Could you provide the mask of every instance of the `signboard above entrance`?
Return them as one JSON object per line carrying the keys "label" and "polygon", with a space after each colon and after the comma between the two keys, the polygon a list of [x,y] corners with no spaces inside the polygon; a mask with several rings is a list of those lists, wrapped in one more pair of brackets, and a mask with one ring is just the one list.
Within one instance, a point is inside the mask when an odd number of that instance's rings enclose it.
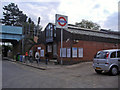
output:
{"label": "signboard above entrance", "polygon": [[56,18],[55,22],[56,20],[55,24],[56,22],[56,27],[59,28],[67,28],[68,24],[68,17],[63,15],[56,14]]}

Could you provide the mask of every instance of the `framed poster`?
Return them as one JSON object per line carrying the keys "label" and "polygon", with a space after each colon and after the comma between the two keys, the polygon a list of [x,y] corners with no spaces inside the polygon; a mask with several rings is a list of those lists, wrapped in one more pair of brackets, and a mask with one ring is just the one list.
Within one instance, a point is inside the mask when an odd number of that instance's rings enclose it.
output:
{"label": "framed poster", "polygon": [[[62,57],[66,57],[66,48],[62,48]],[[61,56],[61,47],[60,49],[60,58]]]}
{"label": "framed poster", "polygon": [[44,50],[43,48],[40,52],[40,56],[43,57],[44,57]]}
{"label": "framed poster", "polygon": [[70,58],[71,56],[71,49],[69,48],[67,48],[67,57]]}
{"label": "framed poster", "polygon": [[82,59],[83,55],[83,48],[79,48],[78,50],[79,54],[79,58],[80,56]]}
{"label": "framed poster", "polygon": [[73,58],[77,57],[77,48],[72,48],[72,56]]}

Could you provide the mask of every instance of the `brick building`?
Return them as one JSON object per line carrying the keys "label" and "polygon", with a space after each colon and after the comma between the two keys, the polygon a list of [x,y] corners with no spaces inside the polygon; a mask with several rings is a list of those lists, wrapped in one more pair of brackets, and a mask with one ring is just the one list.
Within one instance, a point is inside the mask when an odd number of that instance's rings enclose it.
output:
{"label": "brick building", "polygon": [[[77,63],[83,61],[91,61],[94,57],[97,51],[105,49],[110,49],[119,48],[120,46],[120,34],[119,32],[115,32],[101,29],[100,31],[96,31],[85,29],[83,29],[74,25],[68,24],[68,29],[64,29],[63,32],[63,51],[62,55],[63,57],[62,59],[64,64],[70,64]],[[48,53],[49,55],[49,59],[56,60],[59,62],[60,62],[61,58],[61,41],[61,32],[59,28],[55,28],[57,27],[52,23],[49,23],[46,27],[44,31],[42,33],[38,41],[39,43],[40,44],[33,47],[33,48],[37,50],[39,47],[40,56],[41,54],[41,59],[45,59],[45,53]]]}

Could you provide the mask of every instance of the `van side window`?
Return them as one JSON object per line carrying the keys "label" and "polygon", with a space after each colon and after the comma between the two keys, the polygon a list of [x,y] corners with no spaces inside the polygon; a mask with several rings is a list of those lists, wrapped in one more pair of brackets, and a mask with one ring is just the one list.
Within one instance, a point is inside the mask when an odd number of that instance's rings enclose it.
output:
{"label": "van side window", "polygon": [[110,58],[116,58],[116,52],[112,52]]}
{"label": "van side window", "polygon": [[120,51],[117,51],[117,58],[120,58]]}

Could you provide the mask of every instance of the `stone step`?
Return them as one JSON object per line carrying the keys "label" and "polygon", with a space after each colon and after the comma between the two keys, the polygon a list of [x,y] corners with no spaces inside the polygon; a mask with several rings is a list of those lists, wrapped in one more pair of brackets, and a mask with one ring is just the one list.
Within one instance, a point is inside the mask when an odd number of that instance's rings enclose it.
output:
{"label": "stone step", "polygon": [[48,60],[51,62],[57,62],[57,60]]}

